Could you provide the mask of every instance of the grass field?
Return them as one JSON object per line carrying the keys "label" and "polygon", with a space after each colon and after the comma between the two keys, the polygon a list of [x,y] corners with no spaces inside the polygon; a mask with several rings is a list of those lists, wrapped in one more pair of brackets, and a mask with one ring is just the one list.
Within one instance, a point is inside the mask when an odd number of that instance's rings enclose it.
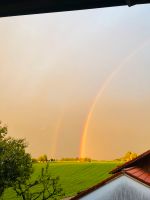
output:
{"label": "grass field", "polygon": [[[75,195],[79,192],[86,189],[103,180],[109,176],[109,171],[114,168],[118,165],[118,163],[108,162],[87,163],[69,162],[59,162],[57,163],[50,163],[49,168],[50,174],[53,176],[59,176],[60,178],[60,182],[64,191],[66,197],[74,196]],[[5,192],[4,196],[4,200],[15,200],[19,199],[12,190],[13,189],[9,189]],[[39,164],[34,164],[34,173],[32,178],[34,179],[40,174],[41,168],[45,166],[45,164],[37,163]]]}

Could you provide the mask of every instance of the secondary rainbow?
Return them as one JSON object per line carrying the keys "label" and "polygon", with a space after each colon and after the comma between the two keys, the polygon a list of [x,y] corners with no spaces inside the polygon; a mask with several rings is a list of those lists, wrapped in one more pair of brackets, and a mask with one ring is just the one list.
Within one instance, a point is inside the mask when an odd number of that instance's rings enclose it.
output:
{"label": "secondary rainbow", "polygon": [[59,137],[61,133],[63,121],[64,115],[64,108],[61,112],[61,114],[60,114],[56,124],[55,133],[53,137],[53,142],[51,150],[51,157],[54,158],[56,157],[57,152],[57,148]]}

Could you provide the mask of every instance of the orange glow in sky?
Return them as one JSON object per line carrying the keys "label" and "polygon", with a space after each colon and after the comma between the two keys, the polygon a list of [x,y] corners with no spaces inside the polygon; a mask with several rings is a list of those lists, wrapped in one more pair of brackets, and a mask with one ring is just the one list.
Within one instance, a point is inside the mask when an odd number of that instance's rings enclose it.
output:
{"label": "orange glow in sky", "polygon": [[150,134],[150,80],[149,76],[150,72],[150,61],[149,57],[150,47],[150,24],[145,19],[150,19],[149,5],[143,5],[130,8],[124,7],[67,12],[5,18],[0,18],[0,120],[8,125],[9,135],[18,138],[25,138],[29,144],[28,150],[34,158],[46,153],[50,157],[62,158],[63,157],[90,157],[94,159],[114,159],[122,156],[125,152],[130,151],[141,153],[149,149]]}

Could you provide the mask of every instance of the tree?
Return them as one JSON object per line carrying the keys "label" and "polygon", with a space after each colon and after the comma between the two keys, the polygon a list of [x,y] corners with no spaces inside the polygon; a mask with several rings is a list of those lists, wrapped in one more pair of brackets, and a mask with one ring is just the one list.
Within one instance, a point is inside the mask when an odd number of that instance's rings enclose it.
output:
{"label": "tree", "polygon": [[32,158],[32,163],[37,163],[39,161],[35,158]]}
{"label": "tree", "polygon": [[[48,170],[49,165],[47,163],[46,168],[41,168],[41,175],[36,180],[32,181],[30,181],[28,180],[23,183],[22,183],[19,178],[18,181],[14,184],[13,188],[17,195],[23,200],[34,200],[41,199],[39,200],[57,199],[64,195],[62,191],[63,191],[61,187],[58,182],[59,181],[59,177],[53,178],[49,175]],[[37,189],[38,187],[38,191]]]}
{"label": "tree", "polygon": [[45,154],[41,156],[38,158],[39,163],[40,162],[47,162],[48,160],[47,155]]}
{"label": "tree", "polygon": [[114,160],[116,161],[127,162],[132,160],[136,158],[137,158],[138,154],[130,151],[129,151],[122,157]]}
{"label": "tree", "polygon": [[47,155],[45,153],[43,156],[43,159],[46,163],[48,160]]}
{"label": "tree", "polygon": [[6,187],[12,187],[16,182],[19,178],[22,182],[22,183],[26,181],[27,178],[28,180],[32,172],[32,160],[30,154],[29,154],[25,152],[25,147],[26,149],[27,145],[24,139],[15,139],[10,137],[6,137],[7,135],[7,126],[3,125],[0,121],[0,195],[1,197]]}
{"label": "tree", "polygon": [[[30,179],[32,172],[33,174],[32,160],[30,154],[26,153],[25,150],[27,146],[27,145],[24,139],[15,139],[10,137],[6,137],[7,135],[7,126],[3,126],[0,121],[0,198],[1,198],[6,188],[11,187],[14,189],[18,196],[24,200],[36,200],[40,199],[41,200],[56,199],[60,196],[62,196],[62,189],[58,183],[59,179],[58,177],[54,178],[51,177],[48,173],[48,164],[45,169],[44,167],[41,171],[41,175],[35,180],[34,181]],[[43,156],[44,161],[47,161],[47,156]],[[35,187],[37,187],[36,190],[35,189],[34,191]]]}
{"label": "tree", "polygon": [[52,159],[51,157],[49,161],[51,162],[55,162],[57,160],[53,158]]}
{"label": "tree", "polygon": [[135,153],[130,151],[128,152],[127,152],[123,158],[125,161],[129,161],[137,157],[138,155]]}

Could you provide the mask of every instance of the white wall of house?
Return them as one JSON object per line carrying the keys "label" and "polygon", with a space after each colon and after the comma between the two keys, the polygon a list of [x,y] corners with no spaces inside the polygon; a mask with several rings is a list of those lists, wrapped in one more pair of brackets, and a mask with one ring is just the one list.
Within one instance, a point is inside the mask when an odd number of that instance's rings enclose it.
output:
{"label": "white wall of house", "polygon": [[121,176],[113,180],[102,187],[81,198],[79,199],[84,200],[150,200],[150,187],[147,186],[133,179],[128,176],[124,175]]}

